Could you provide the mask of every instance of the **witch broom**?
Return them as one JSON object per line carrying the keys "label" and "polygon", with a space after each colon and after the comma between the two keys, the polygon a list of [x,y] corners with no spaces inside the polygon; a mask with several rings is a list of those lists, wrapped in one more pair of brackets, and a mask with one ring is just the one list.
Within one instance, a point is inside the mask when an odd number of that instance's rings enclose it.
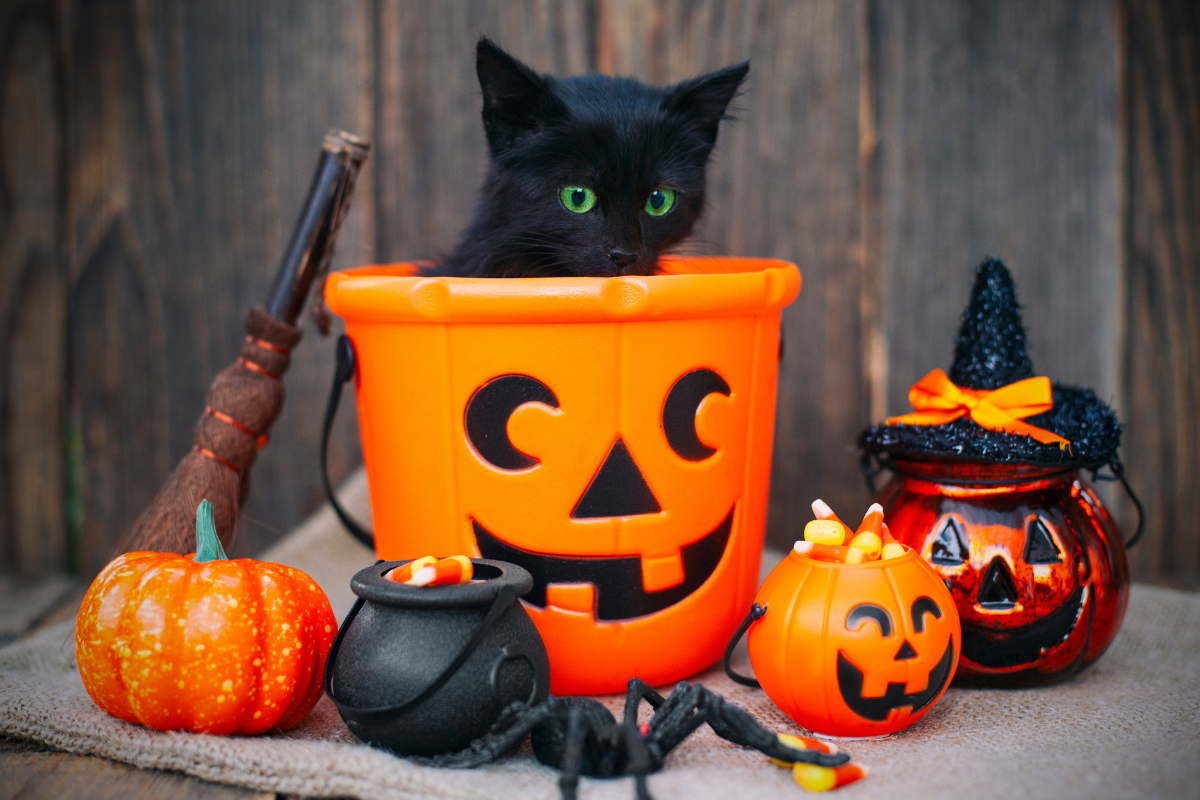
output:
{"label": "witch broom", "polygon": [[[349,208],[356,177],[369,152],[368,143],[348,133],[333,131],[326,135],[305,205],[276,275],[266,304],[250,308],[245,321],[247,333],[237,360],[218,374],[208,390],[205,411],[194,426],[193,449],[183,458],[149,506],[140,514],[123,540],[120,552],[139,550],[186,553],[194,549],[196,508],[202,499],[211,500],[217,533],[226,551],[232,551],[240,508],[248,496],[250,469],[283,405],[284,393],[281,379],[290,362],[290,353],[302,336],[295,324],[314,279],[327,273],[339,229]],[[328,318],[318,315],[318,325],[327,333]]]}

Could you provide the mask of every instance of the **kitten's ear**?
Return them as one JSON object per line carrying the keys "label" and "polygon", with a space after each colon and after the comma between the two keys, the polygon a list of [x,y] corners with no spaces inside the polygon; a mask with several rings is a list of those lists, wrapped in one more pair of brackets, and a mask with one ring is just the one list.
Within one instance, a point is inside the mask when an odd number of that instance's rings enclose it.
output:
{"label": "kitten's ear", "polygon": [[663,110],[692,122],[706,140],[710,148],[715,143],[719,122],[726,117],[725,111],[748,74],[751,65],[748,61],[685,81],[672,87],[660,105]]}
{"label": "kitten's ear", "polygon": [[483,121],[489,146],[493,154],[501,152],[522,136],[565,118],[568,114],[565,105],[553,92],[547,80],[518,60],[508,54],[492,41],[483,36],[477,46],[477,73],[483,96]]}

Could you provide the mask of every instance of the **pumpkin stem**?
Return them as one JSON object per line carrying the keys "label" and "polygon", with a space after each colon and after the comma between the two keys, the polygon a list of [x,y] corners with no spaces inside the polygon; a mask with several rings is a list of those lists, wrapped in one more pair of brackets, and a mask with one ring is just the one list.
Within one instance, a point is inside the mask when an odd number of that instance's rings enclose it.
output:
{"label": "pumpkin stem", "polygon": [[216,531],[213,516],[213,507],[210,501],[203,499],[197,507],[196,520],[196,551],[194,562],[203,563],[215,560],[228,560]]}

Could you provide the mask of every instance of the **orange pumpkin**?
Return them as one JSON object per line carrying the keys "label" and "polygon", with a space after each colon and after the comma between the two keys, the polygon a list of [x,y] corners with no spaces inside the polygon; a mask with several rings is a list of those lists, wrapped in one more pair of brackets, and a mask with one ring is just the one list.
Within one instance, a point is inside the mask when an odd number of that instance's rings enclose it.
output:
{"label": "orange pumpkin", "polygon": [[76,625],[76,656],[83,684],[96,704],[114,716],[160,730],[181,730],[219,734],[257,734],[298,724],[321,696],[324,663],[338,626],[324,592],[306,574],[286,566],[247,559],[227,560],[212,525],[211,504],[203,500],[197,514],[197,554],[182,556],[173,553],[135,552],[120,555],[99,574],[85,595]]}
{"label": "orange pumpkin", "polygon": [[878,736],[901,730],[921,718],[945,692],[957,666],[961,644],[959,617],[952,597],[938,574],[911,549],[902,556],[862,564],[836,563],[793,551],[770,573],[754,600],[767,611],[748,631],[748,647],[755,674],[765,693],[798,724],[811,731],[834,736]]}

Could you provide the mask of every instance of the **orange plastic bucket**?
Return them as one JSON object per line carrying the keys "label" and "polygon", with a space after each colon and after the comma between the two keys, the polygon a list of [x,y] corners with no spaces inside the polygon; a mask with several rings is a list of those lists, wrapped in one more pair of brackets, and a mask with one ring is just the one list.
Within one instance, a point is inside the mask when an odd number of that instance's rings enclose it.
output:
{"label": "orange plastic bucket", "polygon": [[796,266],[773,259],[669,258],[661,262],[662,274],[650,277],[498,279],[418,277],[410,264],[368,267],[332,274],[325,287],[328,306],[343,318],[357,355],[357,400],[379,557],[390,560],[459,553],[519,563],[535,576],[535,589],[523,599],[548,648],[555,695],[620,692],[634,675],[658,686],[686,677],[716,661],[756,589],[766,517],[774,420],[781,309],[797,296],[801,281]]}

